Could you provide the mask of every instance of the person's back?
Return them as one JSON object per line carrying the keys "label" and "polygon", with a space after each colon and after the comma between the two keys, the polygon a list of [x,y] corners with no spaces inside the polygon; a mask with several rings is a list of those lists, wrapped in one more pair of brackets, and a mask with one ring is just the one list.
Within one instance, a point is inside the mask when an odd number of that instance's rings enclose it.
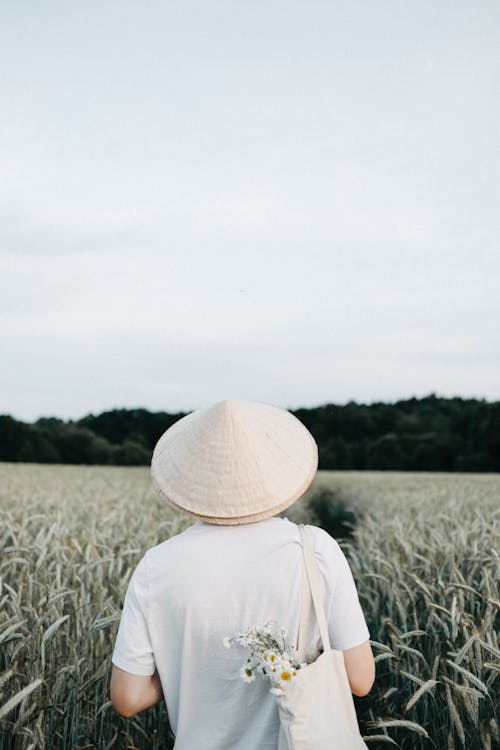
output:
{"label": "person's back", "polygon": [[[158,670],[172,728],[176,736],[175,750],[239,750],[276,749],[279,727],[278,709],[268,681],[261,677],[246,685],[240,676],[240,670],[248,654],[242,647],[223,648],[223,636],[240,633],[252,626],[270,621],[287,629],[293,644],[296,640],[299,621],[302,577],[302,553],[299,527],[287,519],[273,516],[260,521],[238,525],[218,525],[199,521],[181,533],[148,550],[134,572],[128,591],[112,660],[117,667],[133,674],[149,675]],[[323,530],[313,526],[316,558],[320,568],[332,647],[341,650],[349,649],[367,641],[370,637],[347,561],[337,542]],[[308,641],[308,657],[321,651],[317,624],[311,620]]]}
{"label": "person's back", "polygon": [[[240,670],[248,654],[241,648],[223,649],[223,637],[240,634],[252,626],[270,623],[287,629],[295,646],[301,609],[302,555],[300,529],[294,524],[276,516],[302,497],[317,474],[318,446],[307,428],[288,410],[267,403],[232,399],[188,414],[169,427],[155,444],[151,464],[153,486],[172,507],[197,519],[190,528],[149,550],[138,565],[129,584],[114,652],[110,686],[111,702],[118,712],[129,717],[165,699],[178,750],[256,750],[277,748],[280,715],[268,682],[260,678],[249,685],[240,680]],[[316,560],[319,566],[330,637],[320,640],[343,652],[345,669],[351,691],[364,696],[374,682],[374,664],[368,633],[348,564],[338,544],[325,532],[312,526]],[[299,655],[309,665],[320,652],[319,629],[313,617],[309,622],[305,651]],[[319,728],[311,725],[310,738],[314,744]]]}

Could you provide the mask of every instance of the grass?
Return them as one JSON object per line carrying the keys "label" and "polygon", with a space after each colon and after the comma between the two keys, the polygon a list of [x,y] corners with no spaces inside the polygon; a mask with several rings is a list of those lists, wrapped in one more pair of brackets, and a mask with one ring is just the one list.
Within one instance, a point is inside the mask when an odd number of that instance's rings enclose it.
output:
{"label": "grass", "polygon": [[[500,480],[499,475],[321,472],[305,498],[283,513],[293,521],[319,524],[338,537],[349,559],[370,631],[377,664],[377,680],[369,696],[355,700],[362,730],[370,749],[399,747],[403,750],[466,748],[470,750],[492,750],[499,744],[495,699],[500,661],[498,647],[498,544]],[[120,718],[108,700],[110,658],[124,594],[131,573],[144,550],[193,523],[166,507],[150,487],[147,468],[49,466],[0,463],[0,750],[24,750],[70,748],[172,748],[173,741],[163,705],[129,719]]]}

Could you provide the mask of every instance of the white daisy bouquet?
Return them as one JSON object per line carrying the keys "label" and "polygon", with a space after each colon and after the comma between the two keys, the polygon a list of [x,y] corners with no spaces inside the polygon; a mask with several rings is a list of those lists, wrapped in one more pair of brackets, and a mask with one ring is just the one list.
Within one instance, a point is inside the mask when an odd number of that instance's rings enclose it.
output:
{"label": "white daisy bouquet", "polygon": [[295,651],[288,642],[288,634],[286,628],[280,627],[279,634],[274,633],[270,627],[272,620],[263,625],[256,625],[239,634],[223,637],[223,645],[229,649],[235,642],[250,651],[250,655],[240,669],[240,675],[246,684],[254,681],[257,673],[271,680],[272,685],[270,692],[276,695],[283,695],[283,686],[297,675],[298,670],[306,666],[305,662],[299,663]]}

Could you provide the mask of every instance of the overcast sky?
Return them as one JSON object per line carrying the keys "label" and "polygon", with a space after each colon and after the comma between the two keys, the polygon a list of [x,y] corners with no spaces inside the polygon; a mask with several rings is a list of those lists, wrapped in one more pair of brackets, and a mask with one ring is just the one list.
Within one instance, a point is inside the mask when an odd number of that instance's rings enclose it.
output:
{"label": "overcast sky", "polygon": [[98,2],[5,2],[0,13],[0,318],[3,354],[0,381],[0,411],[29,421],[43,414],[74,418],[112,408],[141,406],[174,411],[198,408],[224,398],[251,398],[292,408],[330,402],[392,400],[431,393],[500,399],[500,86],[500,4],[496,1],[330,1]]}

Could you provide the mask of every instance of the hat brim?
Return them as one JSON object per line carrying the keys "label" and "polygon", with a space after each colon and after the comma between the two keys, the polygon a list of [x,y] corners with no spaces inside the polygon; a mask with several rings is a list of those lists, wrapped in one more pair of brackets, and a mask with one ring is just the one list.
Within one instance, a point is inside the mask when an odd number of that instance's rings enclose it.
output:
{"label": "hat brim", "polygon": [[315,479],[317,472],[317,464],[311,468],[311,472],[304,484],[291,498],[267,510],[246,516],[230,517],[222,517],[203,515],[187,509],[177,504],[172,497],[168,496],[157,482],[155,476],[151,475],[152,484],[159,495],[169,503],[174,509],[199,520],[209,523],[220,525],[238,525],[247,524],[259,521],[272,516],[288,508],[300,499],[307,491]]}

